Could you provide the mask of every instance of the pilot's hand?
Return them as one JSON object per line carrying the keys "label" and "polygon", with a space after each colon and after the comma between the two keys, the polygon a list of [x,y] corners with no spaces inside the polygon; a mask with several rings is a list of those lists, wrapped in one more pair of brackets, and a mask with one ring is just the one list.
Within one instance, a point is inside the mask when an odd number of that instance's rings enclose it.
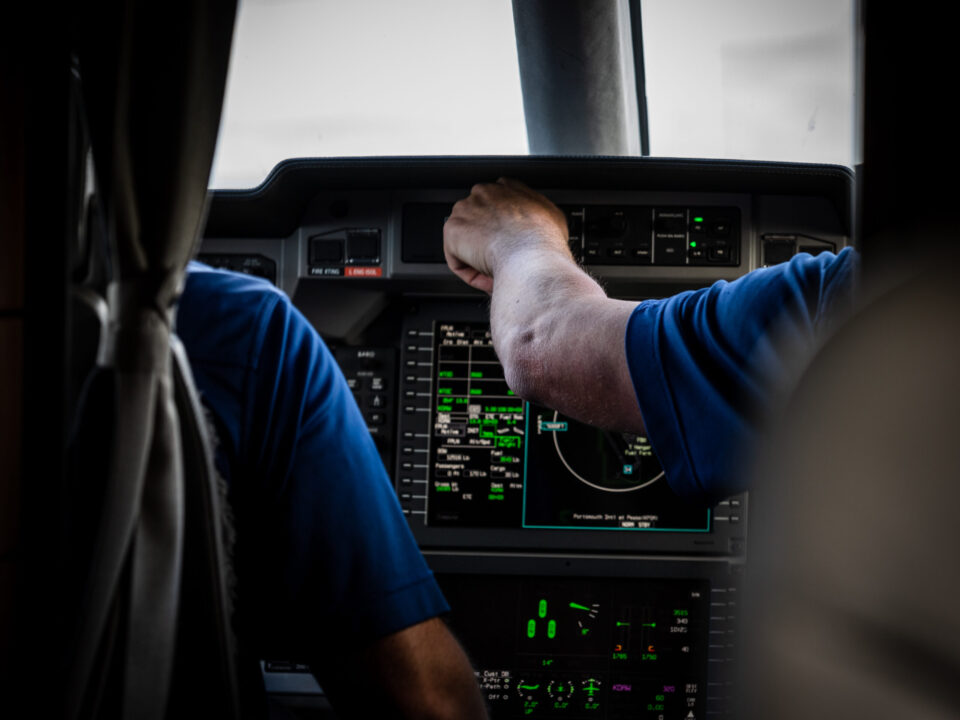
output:
{"label": "pilot's hand", "polygon": [[545,197],[517,181],[501,177],[496,183],[480,184],[473,187],[469,196],[456,203],[444,227],[444,251],[447,263],[451,270],[472,287],[491,293],[498,266],[509,261],[518,252],[534,249],[543,251],[560,253],[573,260],[568,244],[568,230],[564,213]]}

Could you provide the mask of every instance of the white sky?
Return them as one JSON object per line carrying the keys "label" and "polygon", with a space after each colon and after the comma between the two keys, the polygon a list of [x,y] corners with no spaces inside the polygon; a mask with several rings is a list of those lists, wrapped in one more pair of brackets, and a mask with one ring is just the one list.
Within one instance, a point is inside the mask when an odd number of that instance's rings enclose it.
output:
{"label": "white sky", "polygon": [[249,187],[260,182],[277,162],[288,157],[326,156],[481,154],[526,154],[527,147],[510,0],[284,0],[242,0],[238,15],[217,155],[211,180],[211,187]]}
{"label": "white sky", "polygon": [[[278,161],[292,157],[475,154],[526,154],[527,149],[510,0],[242,0],[238,15],[219,142],[210,187],[243,188],[258,185]],[[853,164],[853,0],[643,0],[644,43],[652,155],[765,159]]]}
{"label": "white sky", "polygon": [[853,164],[854,116],[854,0],[643,0],[642,8],[651,154],[660,156],[713,157]]}

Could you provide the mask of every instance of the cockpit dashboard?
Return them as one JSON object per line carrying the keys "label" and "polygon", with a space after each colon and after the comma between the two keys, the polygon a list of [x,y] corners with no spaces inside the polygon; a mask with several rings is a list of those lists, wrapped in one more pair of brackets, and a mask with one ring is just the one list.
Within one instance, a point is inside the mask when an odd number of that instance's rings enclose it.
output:
{"label": "cockpit dashboard", "polygon": [[[285,291],[331,347],[363,413],[413,533],[452,607],[449,623],[468,651],[493,718],[695,718],[728,716],[733,710],[740,584],[747,562],[748,494],[736,495],[712,507],[692,507],[674,496],[648,437],[602,431],[517,397],[507,385],[491,341],[487,298],[463,285],[444,265],[442,226],[454,203],[475,183],[513,176],[547,195],[566,213],[572,254],[614,297],[639,301],[738,277],[756,268],[783,262],[799,252],[839,251],[851,242],[854,180],[847,168],[815,165],[611,158],[484,158],[293,160],[279,165],[263,185],[251,191],[215,191],[199,260],[265,278]],[[323,705],[322,692],[297,658],[266,658],[263,663],[265,683],[275,697]]]}

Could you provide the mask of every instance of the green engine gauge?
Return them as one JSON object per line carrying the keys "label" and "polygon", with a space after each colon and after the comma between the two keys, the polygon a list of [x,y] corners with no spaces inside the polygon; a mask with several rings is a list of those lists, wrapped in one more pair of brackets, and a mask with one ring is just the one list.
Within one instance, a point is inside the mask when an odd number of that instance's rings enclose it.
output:
{"label": "green engine gauge", "polygon": [[593,633],[600,610],[600,603],[593,603],[587,604],[575,602],[569,602],[569,608],[574,611],[579,635],[583,637],[590,637]]}
{"label": "green engine gauge", "polygon": [[594,678],[589,678],[582,681],[579,696],[578,703],[585,712],[597,713],[600,711],[601,703],[601,682]]}
{"label": "green engine gauge", "polygon": [[574,682],[562,680],[553,680],[548,684],[547,693],[550,698],[555,701],[566,701],[570,699],[574,693],[575,689]]}
{"label": "green engine gauge", "polygon": [[538,681],[526,681],[522,680],[517,684],[516,689],[521,699],[525,702],[529,702],[536,701],[542,690],[543,684]]}

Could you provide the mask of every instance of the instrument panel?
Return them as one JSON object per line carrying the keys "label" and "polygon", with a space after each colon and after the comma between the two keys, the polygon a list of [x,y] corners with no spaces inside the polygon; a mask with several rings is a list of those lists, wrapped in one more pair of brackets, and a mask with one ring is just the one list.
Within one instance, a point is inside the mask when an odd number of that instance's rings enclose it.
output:
{"label": "instrument panel", "polygon": [[[453,205],[476,182],[514,176],[546,194],[566,213],[572,253],[612,296],[640,301],[736,278],[758,267],[782,262],[798,251],[838,250],[850,243],[853,177],[846,168],[789,164],[549,158],[401,158],[388,160],[292,161],[279,166],[265,185],[252,192],[215,192],[200,260],[266,278],[284,290],[332,348],[363,413],[413,533],[453,608],[448,621],[469,652],[493,718],[698,718],[730,715],[739,610],[737,595],[747,553],[748,496],[735,496],[709,508],[690,506],[674,497],[648,437],[601,431],[517,397],[506,384],[491,341],[487,299],[452,276],[442,258],[442,230]],[[305,666],[283,657],[264,662],[265,682],[280,697],[322,697]]]}

